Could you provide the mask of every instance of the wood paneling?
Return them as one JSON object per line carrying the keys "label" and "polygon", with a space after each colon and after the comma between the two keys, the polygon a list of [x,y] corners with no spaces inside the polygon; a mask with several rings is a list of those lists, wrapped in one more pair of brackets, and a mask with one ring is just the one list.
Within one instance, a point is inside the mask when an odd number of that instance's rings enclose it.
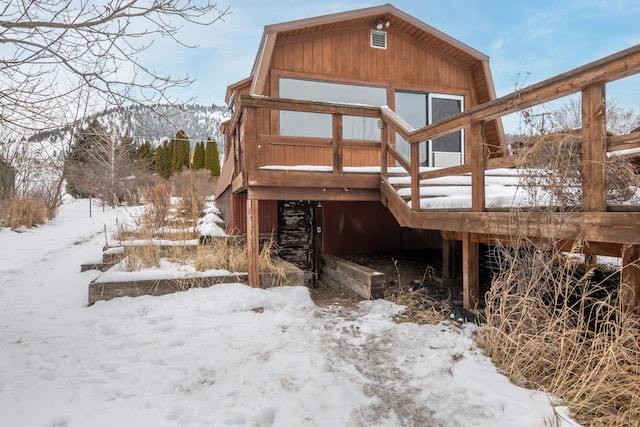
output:
{"label": "wood paneling", "polygon": [[[400,35],[397,30],[387,31],[388,49],[371,48],[369,43],[370,27],[361,27],[351,31],[334,32],[315,35],[311,34],[308,39],[296,38],[293,43],[281,34],[273,51],[272,68],[290,73],[313,74],[321,74],[337,81],[368,83],[376,85],[386,85],[398,88],[412,88],[418,85],[426,92],[452,88],[458,91],[470,91],[469,82],[466,76],[467,70],[458,61],[447,61],[442,54],[423,48],[422,44],[404,35]],[[277,92],[270,95],[277,98]]]}

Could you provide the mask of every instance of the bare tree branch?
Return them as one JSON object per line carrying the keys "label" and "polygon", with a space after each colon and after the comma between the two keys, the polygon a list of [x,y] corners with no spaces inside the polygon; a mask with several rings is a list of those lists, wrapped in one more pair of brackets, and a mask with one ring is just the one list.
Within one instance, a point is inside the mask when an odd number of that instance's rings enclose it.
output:
{"label": "bare tree branch", "polygon": [[188,76],[162,75],[142,62],[141,55],[158,39],[170,40],[183,47],[196,47],[182,41],[179,36],[184,26],[208,26],[224,18],[229,13],[229,8],[220,8],[209,0],[105,0],[101,5],[89,0],[20,0],[5,3],[0,10],[0,130],[5,134],[53,128],[68,122],[73,115],[69,107],[78,105],[79,99],[90,92],[95,109],[129,104],[150,103],[175,103],[176,99],[170,94],[170,89],[189,85],[193,80]]}

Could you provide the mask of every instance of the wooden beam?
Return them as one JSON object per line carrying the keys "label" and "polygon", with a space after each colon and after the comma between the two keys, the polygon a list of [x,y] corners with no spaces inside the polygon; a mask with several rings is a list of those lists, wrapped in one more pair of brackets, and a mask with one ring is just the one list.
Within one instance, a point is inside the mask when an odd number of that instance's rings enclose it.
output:
{"label": "wooden beam", "polygon": [[[419,175],[420,180],[436,178],[447,176],[452,176],[466,174],[472,172],[472,166],[470,162],[463,165],[455,166],[422,172]],[[489,159],[485,159],[485,170],[488,170],[502,168],[512,168],[517,165],[519,158],[518,156],[505,156]]]}
{"label": "wooden beam", "polygon": [[320,188],[314,187],[310,188],[290,187],[274,186],[276,187],[249,187],[248,191],[250,196],[256,199],[263,200],[296,200],[333,201],[380,201],[380,193],[378,189],[326,188]]}
{"label": "wooden beam", "polygon": [[378,189],[380,181],[380,175],[376,173],[371,174],[365,173],[353,173],[335,174],[328,172],[300,171],[292,170],[268,170],[262,169],[250,174],[248,183],[251,187],[262,186],[302,187],[306,188],[313,187],[320,189],[335,188],[355,188]]}
{"label": "wooden beam", "polygon": [[393,131],[397,133],[406,140],[408,140],[410,133],[415,130],[407,121],[390,108],[386,106],[380,107],[381,117],[385,123],[389,125]]}
{"label": "wooden beam", "polygon": [[464,233],[464,237],[462,241],[463,269],[463,306],[467,309],[472,310],[478,308],[479,298],[479,245],[471,240],[469,233]]}
{"label": "wooden beam", "polygon": [[621,309],[625,312],[640,311],[640,245],[632,245],[624,248],[622,252],[622,268],[620,290],[620,297]]}
{"label": "wooden beam", "polygon": [[387,180],[383,178],[380,184],[380,189],[381,197],[386,200],[386,206],[401,226],[406,227],[410,225],[411,217],[411,212],[408,206],[404,201],[397,193],[395,189],[389,184]]}
{"label": "wooden beam", "polygon": [[259,209],[258,211],[259,203],[257,199],[248,198],[246,202],[247,216],[247,248],[248,270],[248,284],[253,287],[260,287],[259,268]]}
{"label": "wooden beam", "polygon": [[381,118],[380,107],[324,102],[288,99],[282,98],[260,97],[253,97],[248,95],[244,95],[240,98],[238,107],[239,109],[249,107],[268,109],[273,110],[298,111],[331,114],[338,114],[361,117],[366,117]]}
{"label": "wooden beam", "polygon": [[407,225],[413,228],[511,236],[522,235],[555,239],[576,240],[581,239],[591,242],[604,242],[626,244],[640,244],[640,212],[585,212],[569,213],[529,212],[522,213],[504,212],[441,211],[433,212],[424,210],[420,212],[411,212]]}
{"label": "wooden beam", "polygon": [[623,135],[616,135],[607,137],[607,151],[613,151],[630,149],[634,148],[638,148],[640,145],[640,132],[634,132],[629,134]]}
{"label": "wooden beam", "polygon": [[[585,240],[579,249],[581,253],[588,255],[598,255],[612,257],[620,257],[624,245],[619,243],[593,242],[595,241],[586,242]],[[483,244],[515,246],[516,245],[522,246],[526,240],[520,236],[494,235],[475,233],[468,233],[470,237],[471,241]],[[576,241],[563,239],[553,241],[557,250],[568,252],[575,250],[574,245]],[[441,233],[444,239],[450,240],[461,241],[464,233],[459,231],[442,231]],[[550,243],[550,239],[543,237],[527,237],[526,241],[535,244],[543,242]]]}
{"label": "wooden beam", "polygon": [[605,85],[602,81],[584,88],[582,92],[582,174],[583,210],[591,212],[606,211],[606,172],[605,168],[606,154],[606,108]]}

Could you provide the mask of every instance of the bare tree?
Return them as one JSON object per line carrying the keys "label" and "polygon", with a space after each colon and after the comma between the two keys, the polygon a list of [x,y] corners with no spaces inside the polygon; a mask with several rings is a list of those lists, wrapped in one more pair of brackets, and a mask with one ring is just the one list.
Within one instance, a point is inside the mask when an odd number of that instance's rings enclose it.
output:
{"label": "bare tree", "polygon": [[[572,130],[581,128],[581,116],[582,112],[580,99],[575,97],[570,99],[559,107],[547,113],[550,130],[555,131]],[[640,126],[640,115],[636,114],[632,109],[627,110],[620,106],[615,99],[607,99],[606,106],[606,122],[607,130],[611,131],[617,134],[626,134]]]}
{"label": "bare tree", "polygon": [[4,138],[29,131],[53,128],[69,122],[77,110],[88,106],[87,97],[90,93],[92,109],[139,103],[176,103],[167,90],[191,84],[192,80],[189,76],[160,75],[142,62],[141,55],[157,39],[168,39],[184,46],[179,37],[180,30],[186,25],[211,25],[229,13],[229,8],[220,8],[209,0],[107,0],[100,2],[89,0],[13,0],[0,3],[0,128],[5,133]]}
{"label": "bare tree", "polygon": [[145,185],[149,186],[152,180],[147,161],[137,158],[135,145],[132,138],[125,136],[121,136],[111,129],[104,127],[94,120],[89,126],[81,131],[76,139],[76,143],[65,160],[64,165],[64,177],[67,181],[69,190],[73,196],[100,198],[104,203],[114,206],[123,201],[136,201],[139,192],[144,190]]}

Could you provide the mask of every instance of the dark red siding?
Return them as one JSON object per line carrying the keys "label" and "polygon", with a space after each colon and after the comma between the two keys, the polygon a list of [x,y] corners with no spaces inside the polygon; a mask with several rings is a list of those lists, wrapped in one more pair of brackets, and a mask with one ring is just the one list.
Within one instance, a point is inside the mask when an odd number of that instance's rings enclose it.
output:
{"label": "dark red siding", "polygon": [[[222,218],[225,222],[227,227],[227,233],[232,234],[242,234],[246,233],[246,205],[247,193],[232,194],[229,188],[216,199],[216,205],[221,212]],[[259,233],[277,233],[277,201],[267,200],[260,200],[259,205]]]}
{"label": "dark red siding", "polygon": [[339,256],[361,253],[379,252],[397,250],[440,249],[442,242],[440,231],[414,229],[403,227],[399,225],[389,210],[379,202],[332,202],[328,201],[323,203],[322,214],[323,231],[322,252]]}

